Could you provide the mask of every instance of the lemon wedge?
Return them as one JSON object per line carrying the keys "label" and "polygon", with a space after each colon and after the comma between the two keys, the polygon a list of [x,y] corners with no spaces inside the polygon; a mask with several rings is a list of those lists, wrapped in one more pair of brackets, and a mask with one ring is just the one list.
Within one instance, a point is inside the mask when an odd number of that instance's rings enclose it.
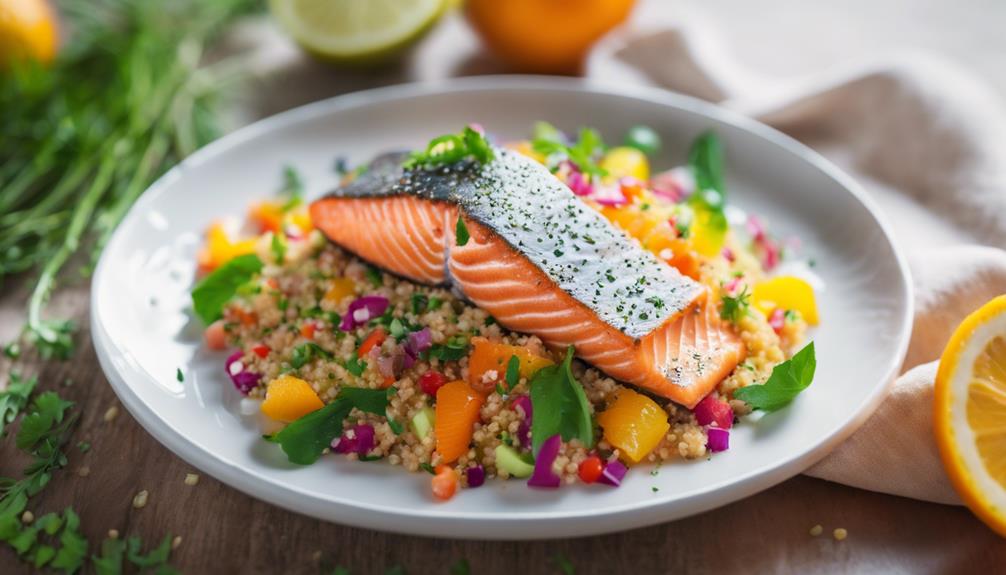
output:
{"label": "lemon wedge", "polygon": [[966,318],[952,336],[942,355],[935,386],[934,409],[934,431],[944,465],[957,492],[972,511],[996,532],[1006,538],[1006,294],[992,300]]}
{"label": "lemon wedge", "polygon": [[357,63],[379,60],[392,55],[422,36],[440,16],[449,4],[449,0],[270,0],[270,9],[284,29],[307,50],[329,60]]}

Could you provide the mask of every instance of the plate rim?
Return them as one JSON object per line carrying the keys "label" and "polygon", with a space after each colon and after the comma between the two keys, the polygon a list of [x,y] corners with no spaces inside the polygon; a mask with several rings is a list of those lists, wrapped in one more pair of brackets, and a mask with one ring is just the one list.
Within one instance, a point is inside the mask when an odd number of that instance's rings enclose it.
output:
{"label": "plate rim", "polygon": [[[769,468],[752,470],[708,486],[692,494],[688,500],[636,501],[619,505],[603,513],[607,522],[574,522],[587,517],[599,517],[594,511],[523,511],[492,517],[480,512],[433,509],[393,511],[358,501],[337,501],[297,491],[295,484],[285,483],[276,491],[265,492],[278,484],[249,468],[231,464],[188,440],[139,397],[110,359],[114,347],[98,316],[98,295],[110,262],[104,250],[96,268],[90,299],[90,324],[92,340],[100,366],[123,405],[148,433],[180,458],[226,484],[262,501],[327,521],[334,521],[333,506],[354,515],[352,526],[419,535],[437,535],[470,538],[517,539],[537,539],[605,533],[666,522],[732,503],[791,478],[814,464],[851,435],[874,413],[896,378],[908,349],[914,311],[914,288],[906,258],[887,218],[875,200],[850,176],[814,150],[782,132],[742,114],[690,96],[646,86],[623,87],[592,79],[510,75],[468,77],[399,84],[349,93],[306,104],[253,122],[203,147],[159,177],[130,208],[122,222],[144,211],[147,205],[159,198],[186,169],[211,160],[219,153],[281,127],[369,102],[407,99],[435,94],[504,89],[585,92],[635,98],[688,111],[736,127],[778,146],[824,173],[844,188],[867,210],[891,247],[902,285],[900,296],[904,305],[895,353],[888,359],[884,376],[855,408],[853,416],[814,443],[812,447]],[[530,520],[549,524],[546,528],[514,532],[511,528]],[[116,245],[123,232],[121,222],[106,246]],[[420,533],[414,521],[445,520],[443,525],[424,524]],[[478,522],[482,527],[476,534],[469,530],[469,522]],[[574,521],[572,528],[560,525]],[[643,520],[632,520],[635,513]]]}

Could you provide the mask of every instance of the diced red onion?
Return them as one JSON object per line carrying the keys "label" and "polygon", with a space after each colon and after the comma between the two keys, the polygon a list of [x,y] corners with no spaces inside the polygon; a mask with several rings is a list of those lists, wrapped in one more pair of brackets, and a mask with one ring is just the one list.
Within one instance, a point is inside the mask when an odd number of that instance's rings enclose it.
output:
{"label": "diced red onion", "polygon": [[415,358],[411,355],[405,350],[403,348],[402,359],[402,369],[410,369],[415,363]]}
{"label": "diced red onion", "polygon": [[763,252],[763,265],[766,271],[770,271],[778,265],[780,258],[780,249],[778,243],[767,237],[760,242]]}
{"label": "diced red onion", "polygon": [[532,410],[532,404],[529,396],[525,395],[521,395],[514,399],[512,403],[514,407],[520,407],[524,414],[524,416],[518,428],[517,437],[521,447],[526,450],[531,448],[531,432]]}
{"label": "diced red onion", "polygon": [[721,452],[729,449],[729,430],[712,427],[707,430],[708,437],[706,447],[712,452]]}
{"label": "diced red onion", "polygon": [[728,282],[724,285],[724,291],[728,293],[733,293],[741,282],[741,278],[735,277]]}
{"label": "diced red onion", "polygon": [[399,355],[390,356],[380,355],[376,360],[379,373],[385,377],[396,377],[398,372],[400,372],[403,365],[402,357],[404,354]]}
{"label": "diced red onion", "polygon": [[728,247],[724,247],[721,251],[721,255],[729,262],[733,263],[735,260],[735,255],[732,250]]}
{"label": "diced red onion", "polygon": [[757,242],[762,240],[765,236],[765,228],[760,219],[753,215],[748,217],[746,224],[746,227],[753,240]]}
{"label": "diced red onion", "polygon": [[552,466],[559,452],[561,445],[561,436],[557,434],[548,438],[542,445],[535,459],[534,471],[526,484],[531,487],[556,488],[560,486],[561,482],[561,478],[552,470]]}
{"label": "diced red onion", "polygon": [[768,322],[771,328],[772,327],[776,334],[780,333],[784,327],[785,323],[785,311],[781,308],[775,307],[768,318]]}
{"label": "diced red onion", "polygon": [[577,169],[571,169],[566,178],[566,183],[576,196],[588,196],[594,193],[594,188],[586,177]]}
{"label": "diced red onion", "polygon": [[616,459],[606,463],[603,469],[599,482],[615,487],[619,486],[624,477],[627,472],[627,467],[621,462]]}
{"label": "diced red onion", "polygon": [[419,354],[429,349],[432,345],[432,335],[429,327],[424,327],[423,329],[409,333],[404,344],[404,349],[413,359],[417,358]]}
{"label": "diced red onion", "polygon": [[466,471],[467,482],[469,487],[479,487],[483,485],[485,481],[485,470],[480,464],[473,467],[469,467]]}
{"label": "diced red onion", "polygon": [[241,394],[246,395],[260,383],[262,376],[263,375],[246,370],[241,359],[244,355],[244,351],[238,350],[229,356],[225,362],[225,370],[235,387]]}
{"label": "diced red onion", "polygon": [[616,207],[628,204],[628,199],[623,195],[618,196],[604,197],[593,196],[593,199],[599,204],[608,207]]}
{"label": "diced red onion", "polygon": [[355,299],[349,306],[347,312],[343,317],[340,326],[341,331],[350,331],[372,319],[379,317],[386,311],[390,303],[388,299],[382,296],[368,295]]}
{"label": "diced red onion", "polygon": [[691,175],[690,171],[686,169],[676,168],[654,175],[650,180],[650,188],[656,194],[677,203],[692,192],[694,188],[694,179]]}
{"label": "diced red onion", "polygon": [[367,454],[375,446],[375,429],[369,424],[357,424],[343,431],[342,435],[331,444],[332,449],[337,453],[343,454],[354,453],[361,455]]}
{"label": "diced red onion", "polygon": [[699,425],[709,425],[714,424],[722,429],[727,429],[731,428],[733,424],[734,414],[732,408],[727,402],[717,398],[710,394],[701,400],[695,407],[693,412]]}

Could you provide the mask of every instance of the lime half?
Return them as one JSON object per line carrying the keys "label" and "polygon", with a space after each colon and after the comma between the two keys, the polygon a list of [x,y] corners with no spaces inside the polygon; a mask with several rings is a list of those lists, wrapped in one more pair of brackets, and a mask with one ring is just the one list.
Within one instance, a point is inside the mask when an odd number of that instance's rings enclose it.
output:
{"label": "lime half", "polygon": [[283,27],[307,50],[327,59],[350,62],[362,62],[381,59],[392,55],[423,35],[439,17],[449,0],[270,0],[271,10]]}

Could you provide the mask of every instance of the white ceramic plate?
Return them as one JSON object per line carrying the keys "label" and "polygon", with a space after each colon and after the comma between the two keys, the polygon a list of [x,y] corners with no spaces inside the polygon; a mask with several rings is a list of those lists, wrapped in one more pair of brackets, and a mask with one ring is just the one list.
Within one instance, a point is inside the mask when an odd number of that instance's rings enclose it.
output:
{"label": "white ceramic plate", "polygon": [[[103,253],[93,285],[92,334],[102,367],[124,405],[152,435],[192,465],[253,496],[299,512],[350,525],[431,536],[512,539],[564,537],[614,531],[666,521],[716,507],[757,492],[800,472],[853,432],[877,406],[903,358],[909,336],[912,300],[906,266],[873,202],[852,181],[807,148],[765,126],[701,102],[660,91],[615,89],[568,79],[483,77],[434,84],[401,86],[353,94],[299,108],[247,127],[201,150],[155,183],[131,210]],[[312,197],[334,186],[333,159],[344,154],[353,165],[384,149],[423,145],[430,138],[476,120],[494,133],[513,138],[527,134],[533,121],[544,118],[566,129],[592,124],[613,140],[634,124],[648,124],[662,135],[665,145],[657,167],[682,164],[690,141],[704,129],[716,129],[727,148],[730,201],[761,216],[782,236],[798,235],[827,287],[818,297],[823,323],[814,332],[819,366],[814,384],[791,407],[734,429],[731,450],[706,460],[664,465],[654,477],[646,468],[632,470],[621,487],[575,486],[553,491],[528,489],[521,481],[494,481],[442,503],[432,501],[427,474],[410,474],[389,465],[326,457],[308,468],[289,465],[277,447],[260,439],[256,420],[239,413],[239,396],[222,370],[225,355],[201,348],[201,328],[189,310],[195,251],[202,231],[217,217],[242,214],[251,200],[276,193],[283,165],[292,164],[303,174]],[[175,380],[179,367],[185,382]]]}

